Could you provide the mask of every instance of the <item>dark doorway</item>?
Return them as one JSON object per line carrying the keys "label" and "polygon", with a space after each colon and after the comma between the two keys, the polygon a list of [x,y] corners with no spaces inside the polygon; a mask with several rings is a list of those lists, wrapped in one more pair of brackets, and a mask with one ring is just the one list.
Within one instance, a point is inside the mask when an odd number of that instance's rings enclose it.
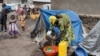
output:
{"label": "dark doorway", "polygon": [[27,0],[21,0],[21,3],[23,3],[27,2]]}
{"label": "dark doorway", "polygon": [[0,0],[0,3],[3,3],[3,0]]}

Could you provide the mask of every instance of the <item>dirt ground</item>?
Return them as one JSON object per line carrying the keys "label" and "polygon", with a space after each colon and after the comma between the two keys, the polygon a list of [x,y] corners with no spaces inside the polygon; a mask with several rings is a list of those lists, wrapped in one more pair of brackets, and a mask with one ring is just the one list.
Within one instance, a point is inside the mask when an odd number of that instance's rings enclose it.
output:
{"label": "dirt ground", "polygon": [[[35,23],[33,20],[27,19],[26,30],[24,31],[21,30],[20,26],[18,26],[19,30],[19,34],[17,38],[13,39],[11,39],[8,33],[9,32],[0,32],[0,56],[44,56],[42,52],[34,41],[33,43],[30,37],[30,32],[33,30]],[[17,24],[19,25],[18,22]]]}
{"label": "dirt ground", "polygon": [[[20,22],[18,21],[17,20],[17,24],[19,31],[19,35],[18,33],[17,38],[11,39],[11,36],[7,33],[9,32],[0,32],[0,56],[44,56],[43,52],[41,50],[37,44],[36,42],[32,42],[32,39],[30,37],[30,32],[32,32],[32,30],[33,30],[36,23],[36,20],[28,19],[26,19],[26,23],[27,21],[25,29],[26,27],[26,30],[24,31],[22,31],[20,26]],[[71,50],[67,53],[69,53],[68,56],[70,56],[73,51],[74,50]],[[7,22],[7,26],[9,27],[9,23]],[[9,16],[8,19],[7,21],[10,21],[9,20]],[[45,42],[44,39],[43,42]]]}

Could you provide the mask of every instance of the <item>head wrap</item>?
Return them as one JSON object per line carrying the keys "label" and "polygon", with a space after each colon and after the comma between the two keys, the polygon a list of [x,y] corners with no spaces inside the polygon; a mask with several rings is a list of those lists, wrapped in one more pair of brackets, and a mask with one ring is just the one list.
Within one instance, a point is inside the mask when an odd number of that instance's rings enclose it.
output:
{"label": "head wrap", "polygon": [[49,21],[50,19],[50,23],[54,25],[54,24],[57,19],[55,16],[50,16]]}

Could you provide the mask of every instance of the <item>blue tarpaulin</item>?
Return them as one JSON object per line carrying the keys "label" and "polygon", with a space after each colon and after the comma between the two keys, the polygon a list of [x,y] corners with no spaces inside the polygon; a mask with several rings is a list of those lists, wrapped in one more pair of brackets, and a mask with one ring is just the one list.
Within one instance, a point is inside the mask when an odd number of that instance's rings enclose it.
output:
{"label": "blue tarpaulin", "polygon": [[82,22],[79,17],[76,13],[70,10],[47,10],[41,9],[40,11],[43,18],[44,22],[46,26],[46,30],[48,30],[50,26],[49,17],[52,15],[60,14],[64,13],[62,14],[67,14],[69,17],[71,21],[73,29],[74,29],[74,35],[75,35],[74,39],[71,44],[72,45],[78,45],[82,40],[83,42],[83,38],[82,33],[83,35],[82,26]]}

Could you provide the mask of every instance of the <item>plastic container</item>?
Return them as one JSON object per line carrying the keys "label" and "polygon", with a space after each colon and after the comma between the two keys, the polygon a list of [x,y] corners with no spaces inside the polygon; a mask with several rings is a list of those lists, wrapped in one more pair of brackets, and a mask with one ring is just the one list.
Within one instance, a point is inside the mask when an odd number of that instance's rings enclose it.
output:
{"label": "plastic container", "polygon": [[76,56],[88,56],[87,52],[81,47],[80,46],[76,48],[75,52]]}
{"label": "plastic container", "polygon": [[67,56],[67,52],[68,42],[66,41],[61,41],[59,44],[58,51],[59,49],[58,56]]}
{"label": "plastic container", "polygon": [[47,46],[43,48],[43,50],[45,54],[45,56],[56,56],[58,52],[58,47],[56,46]]}

